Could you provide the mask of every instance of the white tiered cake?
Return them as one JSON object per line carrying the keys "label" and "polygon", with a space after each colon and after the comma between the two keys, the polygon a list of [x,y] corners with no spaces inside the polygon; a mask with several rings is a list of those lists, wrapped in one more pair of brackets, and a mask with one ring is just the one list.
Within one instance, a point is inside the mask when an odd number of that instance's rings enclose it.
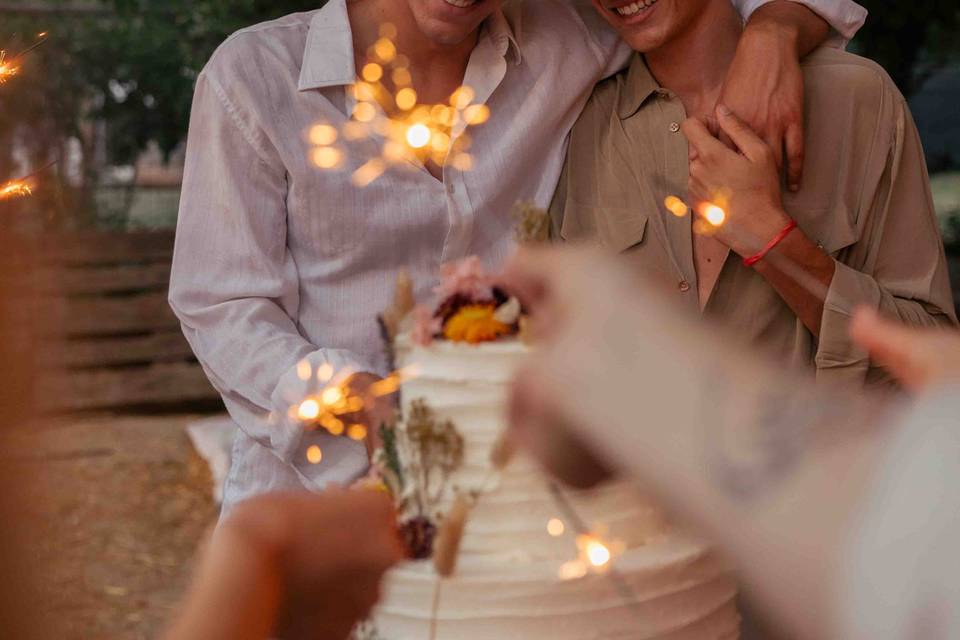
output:
{"label": "white tiered cake", "polygon": [[[398,366],[414,366],[418,374],[402,385],[403,421],[397,428],[398,457],[403,460],[408,485],[419,477],[420,487],[405,490],[406,504],[417,503],[429,519],[440,524],[458,494],[476,498],[467,520],[454,573],[446,579],[438,575],[430,560],[410,561],[388,574],[383,598],[374,615],[374,637],[389,640],[547,639],[552,640],[631,639],[696,639],[737,638],[740,620],[735,605],[736,587],[729,567],[702,543],[669,527],[658,508],[629,484],[617,483],[589,492],[563,491],[578,519],[595,529],[612,552],[612,559],[598,570],[590,565],[574,523],[564,520],[564,510],[551,491],[551,480],[521,454],[498,472],[491,463],[491,452],[504,431],[504,401],[513,369],[528,348],[514,335],[475,344],[445,340],[416,343],[408,330],[394,341]],[[457,449],[445,472],[423,480],[423,464],[408,465],[418,445],[410,445],[411,416],[422,422],[425,416],[430,425],[455,429]]]}

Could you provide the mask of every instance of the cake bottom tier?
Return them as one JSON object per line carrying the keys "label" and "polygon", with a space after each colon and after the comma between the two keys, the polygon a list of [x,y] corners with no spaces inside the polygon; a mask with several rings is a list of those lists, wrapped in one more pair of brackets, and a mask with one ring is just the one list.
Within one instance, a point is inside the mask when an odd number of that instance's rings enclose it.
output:
{"label": "cake bottom tier", "polygon": [[373,616],[379,639],[386,640],[492,640],[496,639],[565,640],[706,640],[736,638],[739,633],[739,616],[735,607],[736,586],[730,567],[700,542],[678,534],[648,545],[628,550],[616,558],[616,573],[629,587],[629,598],[624,595],[609,575],[593,574],[572,581],[557,578],[557,563],[522,564],[479,575],[468,571],[440,581],[429,562],[408,563],[388,573],[383,600]]}

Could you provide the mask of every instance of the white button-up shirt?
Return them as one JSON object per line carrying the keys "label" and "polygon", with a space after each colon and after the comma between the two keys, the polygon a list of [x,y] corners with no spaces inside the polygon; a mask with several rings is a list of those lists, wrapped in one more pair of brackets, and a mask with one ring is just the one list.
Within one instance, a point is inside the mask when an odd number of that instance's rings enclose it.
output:
{"label": "white button-up shirt", "polygon": [[[501,264],[513,248],[511,208],[518,200],[548,206],[560,173],[567,136],[596,82],[625,65],[630,53],[588,4],[557,0],[508,3],[485,23],[463,79],[492,112],[489,122],[471,131],[473,168],[467,172],[444,166],[442,183],[425,170],[397,164],[364,189],[353,186],[350,174],[380,151],[375,140],[351,146],[338,170],[319,170],[310,161],[309,128],[319,122],[346,123],[350,104],[346,88],[355,81],[356,71],[346,0],[330,0],[321,10],[294,15],[239,31],[220,47],[198,79],[192,115],[169,299],[197,356],[240,429],[225,493],[225,505],[268,491],[323,487],[328,482],[349,483],[364,474],[368,465],[364,445],[321,432],[304,433],[287,412],[307,390],[296,374],[298,362],[385,374],[386,361],[375,318],[391,301],[396,275],[402,267],[412,273],[418,299],[428,299],[442,263],[477,254],[491,269]],[[805,0],[848,39],[862,24],[866,12],[850,0]],[[320,465],[307,463],[305,450],[318,444],[324,453]],[[733,0],[743,13],[763,3],[757,0]]]}

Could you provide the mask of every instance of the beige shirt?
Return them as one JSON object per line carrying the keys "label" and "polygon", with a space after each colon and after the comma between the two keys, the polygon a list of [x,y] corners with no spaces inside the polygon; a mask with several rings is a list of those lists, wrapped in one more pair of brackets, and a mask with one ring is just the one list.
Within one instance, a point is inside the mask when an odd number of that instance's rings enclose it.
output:
{"label": "beige shirt", "polygon": [[[913,325],[949,324],[955,320],[944,252],[935,216],[921,144],[906,102],[882,68],[867,60],[835,49],[820,49],[805,60],[806,104],[806,152],[803,185],[798,193],[784,193],[785,208],[807,235],[837,260],[836,272],[826,298],[819,342],[765,279],[730,253],[703,314],[729,322],[746,341],[765,347],[792,364],[814,368],[820,381],[857,383],[887,381],[887,374],[871,365],[867,354],[849,340],[848,327],[853,310],[866,304]],[[596,241],[613,251],[624,252],[637,267],[682,298],[693,312],[699,309],[690,217],[676,218],[662,206],[667,195],[686,196],[688,177],[688,144],[678,125],[687,117],[679,97],[658,86],[641,56],[636,55],[629,69],[599,84],[573,132],[565,166],[551,209],[555,235],[566,241]]]}

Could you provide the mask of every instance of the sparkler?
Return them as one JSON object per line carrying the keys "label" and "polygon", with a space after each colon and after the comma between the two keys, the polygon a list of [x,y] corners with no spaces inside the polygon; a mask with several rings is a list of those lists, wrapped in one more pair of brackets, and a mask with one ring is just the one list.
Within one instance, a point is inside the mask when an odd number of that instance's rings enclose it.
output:
{"label": "sparkler", "polygon": [[[347,437],[355,441],[364,441],[369,433],[369,426],[344,420],[362,411],[380,398],[392,395],[400,389],[401,383],[416,376],[418,371],[414,365],[394,372],[369,387],[362,395],[350,388],[349,381],[352,371],[346,370],[335,375],[333,367],[328,362],[316,368],[306,359],[297,364],[297,375],[300,380],[314,384],[314,388],[302,401],[289,407],[287,417],[302,424],[309,430],[322,428],[335,437]],[[311,446],[306,453],[307,460],[312,464],[320,464],[324,458],[320,446]]]}
{"label": "sparkler", "polygon": [[[778,253],[772,253],[767,256],[767,260],[776,264],[777,268],[794,280],[798,286],[817,298],[825,300],[830,290],[823,283],[811,275],[798,263]],[[727,205],[729,196],[722,192],[717,194],[714,202],[703,203],[697,210],[698,219],[693,224],[694,233],[709,236],[714,235],[719,227],[723,226],[728,222]],[[678,217],[685,217],[691,210],[680,198],[671,195],[664,199],[664,206],[669,212]],[[741,231],[738,235],[740,240],[748,240],[760,247],[766,241]]]}
{"label": "sparkler", "polygon": [[463,172],[473,168],[473,158],[468,152],[471,142],[467,129],[484,123],[490,118],[490,110],[485,104],[474,104],[475,92],[468,86],[459,87],[445,104],[423,104],[413,86],[408,59],[396,50],[396,27],[386,23],[380,30],[380,38],[367,52],[368,62],[363,66],[356,82],[348,88],[348,95],[354,100],[349,121],[339,128],[325,122],[315,124],[308,133],[308,138],[313,147],[309,157],[316,167],[328,170],[341,167],[345,153],[340,143],[376,139],[380,141],[380,152],[353,172],[352,181],[355,186],[366,187],[377,179],[391,166],[420,165],[450,166]]}
{"label": "sparkler", "polygon": [[22,197],[26,197],[32,194],[34,186],[31,180],[11,180],[0,187],[0,201]]}
{"label": "sparkler", "polygon": [[20,67],[11,62],[6,61],[6,52],[1,50],[0,51],[0,85],[5,83],[18,74]]}
{"label": "sparkler", "polygon": [[36,186],[36,177],[54,166],[56,161],[50,163],[38,170],[28,175],[18,179],[8,181],[0,186],[0,201],[31,196]]}
{"label": "sparkler", "polygon": [[[30,46],[16,55],[8,59],[6,55],[6,51],[0,50],[0,85],[4,84],[20,73],[22,58],[46,42],[48,35],[46,31],[38,34],[35,42]],[[36,186],[35,176],[51,167],[56,163],[51,163],[34,173],[19,179],[9,181],[0,185],[0,201],[31,196]]]}
{"label": "sparkler", "polygon": [[48,37],[48,32],[42,32],[37,35],[36,41],[26,49],[7,59],[6,51],[0,50],[0,85],[4,84],[18,74],[21,68],[21,61],[26,55],[45,43]]}

